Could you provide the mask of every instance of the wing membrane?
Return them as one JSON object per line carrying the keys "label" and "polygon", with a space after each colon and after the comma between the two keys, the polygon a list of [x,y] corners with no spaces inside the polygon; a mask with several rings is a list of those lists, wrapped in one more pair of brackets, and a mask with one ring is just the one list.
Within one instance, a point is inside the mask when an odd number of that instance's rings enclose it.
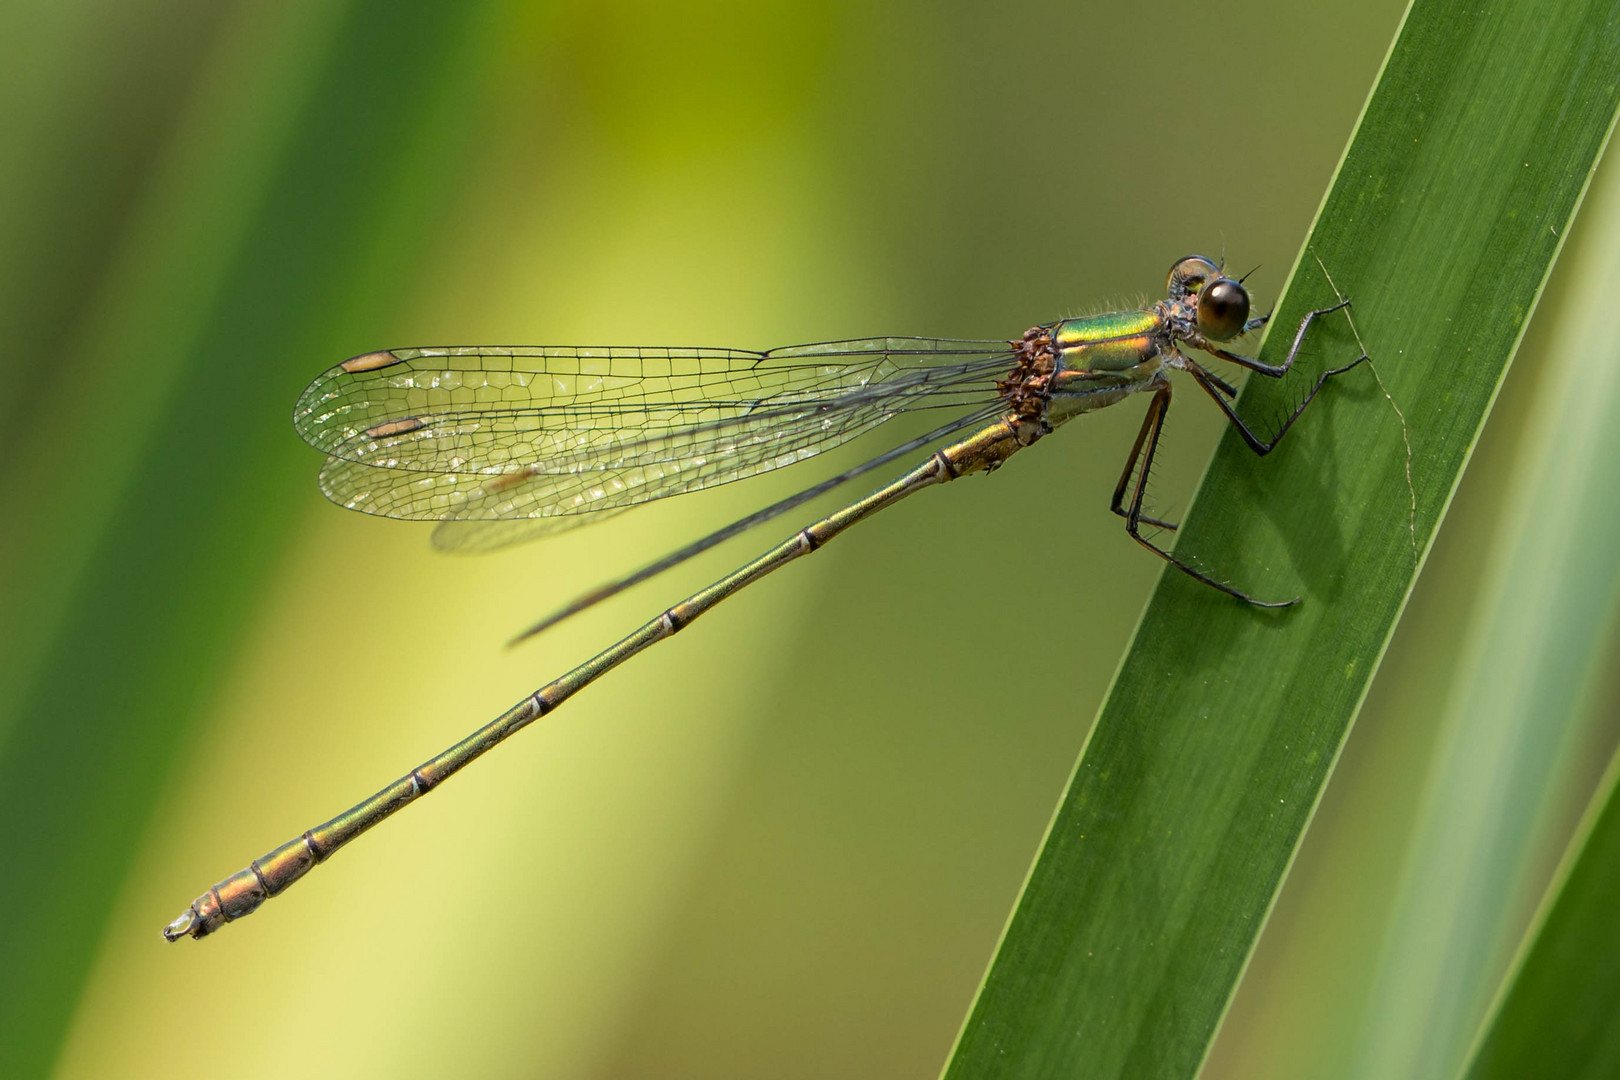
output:
{"label": "wing membrane", "polygon": [[330,456],[320,479],[324,494],[344,506],[384,516],[444,522],[434,539],[442,548],[481,549],[522,540],[660,497],[723,483],[791,464],[852,439],[901,412],[922,408],[970,406],[994,399],[994,379],[1012,362],[1006,343],[884,337],[760,352],[720,349],[524,348],[502,349],[402,349],[356,358],[319,376],[299,399],[294,422],[303,438]]}

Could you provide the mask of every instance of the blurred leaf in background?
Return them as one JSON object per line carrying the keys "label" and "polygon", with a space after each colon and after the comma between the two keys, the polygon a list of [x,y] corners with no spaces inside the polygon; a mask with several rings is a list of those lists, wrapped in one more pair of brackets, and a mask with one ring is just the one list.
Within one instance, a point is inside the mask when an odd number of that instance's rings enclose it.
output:
{"label": "blurred leaf in background", "polygon": [[[238,654],[243,613],[265,595],[262,569],[289,535],[303,469],[285,439],[285,400],[301,379],[286,359],[346,337],[349,320],[403,283],[395,272],[373,292],[351,287],[373,255],[380,207],[416,198],[424,211],[451,185],[442,171],[411,168],[420,139],[456,135],[424,125],[433,96],[425,82],[388,86],[376,79],[388,56],[457,48],[477,8],[382,20],[324,5],[244,5],[199,17],[177,3],[146,13],[38,8],[40,47],[27,50],[9,107],[33,136],[7,184],[39,206],[8,204],[7,280],[22,349],[8,350],[6,382],[17,393],[5,481],[4,584],[9,662],[3,694],[0,833],[8,837],[8,872],[0,882],[0,964],[6,1074],[33,1075],[50,1061],[151,808],[225,661]],[[157,100],[133,106],[147,71],[177,64],[151,81]],[[131,142],[123,120],[137,120],[150,143]],[[55,266],[59,237],[67,267]]]}
{"label": "blurred leaf in background", "polygon": [[1616,780],[1620,778],[1620,756],[1615,755],[1561,868],[1487,1021],[1471,1051],[1469,1078],[1508,1078],[1543,1073],[1578,1080],[1599,1080],[1620,1071],[1620,1042],[1613,1019],[1620,1010],[1620,970],[1612,962],[1620,947],[1620,927],[1612,917],[1620,898],[1620,800],[1614,799]]}

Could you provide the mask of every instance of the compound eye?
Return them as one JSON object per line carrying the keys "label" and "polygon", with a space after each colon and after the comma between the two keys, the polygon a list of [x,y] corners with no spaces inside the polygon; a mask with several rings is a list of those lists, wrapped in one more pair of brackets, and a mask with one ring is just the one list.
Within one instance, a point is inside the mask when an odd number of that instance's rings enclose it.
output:
{"label": "compound eye", "polygon": [[1197,320],[1200,332],[1212,340],[1225,341],[1237,337],[1246,326],[1250,309],[1250,301],[1246,289],[1237,281],[1223,277],[1217,277],[1200,290],[1197,305]]}
{"label": "compound eye", "polygon": [[1172,299],[1179,300],[1198,291],[1207,280],[1219,276],[1219,267],[1211,260],[1203,256],[1191,255],[1182,258],[1172,265],[1167,278],[1167,291]]}

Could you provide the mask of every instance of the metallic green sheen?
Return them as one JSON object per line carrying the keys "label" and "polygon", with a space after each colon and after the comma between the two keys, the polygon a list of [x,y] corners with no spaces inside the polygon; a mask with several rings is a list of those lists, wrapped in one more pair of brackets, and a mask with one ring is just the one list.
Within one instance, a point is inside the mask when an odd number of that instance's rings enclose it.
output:
{"label": "metallic green sheen", "polygon": [[1165,332],[1165,325],[1158,313],[1150,308],[1105,313],[1061,321],[1052,331],[1053,345],[1060,352],[1079,346],[1144,335],[1157,336]]}
{"label": "metallic green sheen", "polygon": [[1108,340],[1076,346],[1059,352],[1058,363],[1060,372],[1120,376],[1131,379],[1152,374],[1157,364],[1144,368],[1162,352],[1161,340],[1152,336],[1142,335],[1128,338]]}
{"label": "metallic green sheen", "polygon": [[1048,388],[1050,396],[1045,420],[1054,427],[1080,414],[1106,407],[1152,385],[1163,366],[1163,355],[1170,336],[1164,319],[1152,309],[1114,312],[1061,322],[1053,328],[1052,336],[1057,355],[1056,369]]}

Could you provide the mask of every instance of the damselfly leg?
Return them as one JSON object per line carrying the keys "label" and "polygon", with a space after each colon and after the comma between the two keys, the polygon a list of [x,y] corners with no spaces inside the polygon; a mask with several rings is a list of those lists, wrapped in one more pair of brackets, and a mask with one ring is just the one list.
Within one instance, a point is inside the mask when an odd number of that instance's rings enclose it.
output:
{"label": "damselfly leg", "polygon": [[[1348,372],[1370,358],[1363,353],[1348,364],[1322,372],[1310,390],[1280,425],[1269,440],[1260,439],[1237,413],[1228,398],[1234,396],[1231,388],[1207,370],[1189,359],[1185,368],[1220,407],[1248,446],[1257,454],[1263,456],[1271,452],[1330,378]],[[1346,299],[1330,307],[1310,311],[1303,317],[1284,362],[1278,365],[1266,365],[1256,360],[1220,349],[1209,350],[1212,354],[1271,378],[1281,378],[1291,370],[1310,326],[1316,318],[1347,308],[1351,301]]]}
{"label": "damselfly leg", "polygon": [[[1152,465],[1171,398],[1171,386],[1166,380],[1155,393],[1112,498],[1110,510],[1126,519],[1126,531],[1134,540],[1195,580],[1256,606],[1267,608],[1283,608],[1297,604],[1299,597],[1283,601],[1262,601],[1193,567],[1140,533],[1142,524],[1173,531],[1176,525],[1143,515],[1142,510]],[[1249,447],[1259,456],[1269,455],[1330,378],[1348,372],[1369,359],[1365,352],[1349,363],[1321,373],[1310,390],[1267,440],[1260,438],[1238,414],[1231,399],[1236,398],[1236,389],[1189,357],[1181,354],[1176,365],[1190,374],[1213,399]],[[1308,312],[1301,321],[1284,362],[1273,366],[1229,351],[1206,341],[1196,342],[1202,350],[1271,378],[1283,378],[1293,367],[1312,321],[1350,306],[1348,298],[1332,306]],[[1128,509],[1123,503],[1134,476],[1136,481]],[[1245,329],[1252,329],[1266,321],[1264,317],[1249,322]]]}

